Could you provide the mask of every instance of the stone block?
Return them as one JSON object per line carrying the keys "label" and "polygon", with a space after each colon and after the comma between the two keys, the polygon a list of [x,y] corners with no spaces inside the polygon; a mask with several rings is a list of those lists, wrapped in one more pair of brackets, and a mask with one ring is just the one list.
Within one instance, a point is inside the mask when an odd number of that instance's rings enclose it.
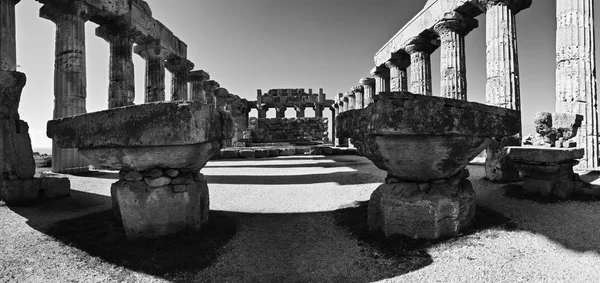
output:
{"label": "stone block", "polygon": [[279,155],[282,156],[292,156],[296,154],[296,149],[294,148],[283,148],[279,149]]}
{"label": "stone block", "polygon": [[475,193],[470,182],[465,178],[453,186],[449,183],[437,184],[430,183],[430,190],[426,191],[421,189],[426,186],[422,183],[415,183],[411,182],[383,184],[376,189],[371,196],[368,209],[368,223],[370,231],[382,230],[386,237],[397,235],[402,235],[414,238],[436,239],[458,234],[461,230],[471,225],[474,219],[475,211]]}
{"label": "stone block", "polygon": [[328,147],[323,147],[323,154],[326,155],[332,155],[333,153],[333,149],[331,147],[327,146]]}
{"label": "stone block", "polygon": [[30,178],[32,179],[21,180],[23,179],[9,180],[0,180],[0,198],[5,202],[10,205],[26,205],[36,203],[40,196],[40,179]]}
{"label": "stone block", "polygon": [[562,163],[564,162],[582,158],[584,155],[584,148],[551,148],[527,146],[528,147],[507,147],[506,150],[510,159],[516,162],[539,163]]}
{"label": "stone block", "polygon": [[35,161],[33,157],[33,152],[31,146],[31,141],[28,132],[28,124],[22,120],[0,119],[0,164],[2,167],[2,174],[13,174],[22,179],[29,179],[33,177],[35,173]]}
{"label": "stone block", "polygon": [[242,150],[240,150],[239,153],[241,158],[254,158],[254,150],[244,149]]}
{"label": "stone block", "polygon": [[70,196],[71,191],[70,186],[70,180],[67,178],[45,177],[40,178],[40,188],[43,193],[44,198],[53,198],[66,196]]}
{"label": "stone block", "polygon": [[124,173],[122,177],[119,178],[129,181],[140,181],[144,178],[143,176],[140,172],[136,171],[129,171],[125,173]]}
{"label": "stone block", "polygon": [[269,151],[265,149],[258,149],[254,150],[254,157],[257,158],[265,158],[269,156]]}
{"label": "stone block", "polygon": [[268,149],[268,156],[271,157],[278,157],[279,155],[279,151],[280,153],[279,149],[275,148],[272,148]]}
{"label": "stone block", "polygon": [[184,230],[198,231],[203,223],[208,220],[209,200],[208,188],[205,181],[198,181],[186,186],[186,192],[176,193],[171,185],[156,188],[148,187],[142,182],[129,182],[121,180],[112,185],[111,190],[115,202],[128,239],[143,237],[157,237],[177,233]]}
{"label": "stone block", "polygon": [[173,185],[192,184],[194,181],[194,174],[190,172],[181,172],[179,175],[171,180],[171,184]]}
{"label": "stone block", "polygon": [[179,170],[173,169],[168,169],[164,171],[164,174],[169,177],[172,178],[176,177],[179,174]]}
{"label": "stone block", "polygon": [[159,168],[151,168],[153,169],[149,169],[142,172],[142,174],[144,177],[157,178],[162,176],[163,175],[163,171]]}
{"label": "stone block", "polygon": [[170,184],[172,179],[166,176],[162,176],[157,178],[145,177],[144,179],[145,183],[150,187],[162,187]]}
{"label": "stone block", "polygon": [[239,150],[237,149],[222,149],[220,153],[220,157],[224,159],[235,159],[239,158]]}
{"label": "stone block", "polygon": [[174,185],[173,188],[173,192],[178,193],[182,193],[187,191],[187,185]]}

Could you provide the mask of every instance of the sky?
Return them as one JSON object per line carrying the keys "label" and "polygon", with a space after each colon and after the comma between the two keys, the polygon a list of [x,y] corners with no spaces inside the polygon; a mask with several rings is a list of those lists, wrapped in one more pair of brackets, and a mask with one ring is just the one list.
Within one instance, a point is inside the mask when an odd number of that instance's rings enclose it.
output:
{"label": "sky", "polygon": [[[146,0],[153,11],[153,16],[164,24],[188,45],[188,57],[197,67],[210,73],[211,77],[231,92],[249,100],[256,100],[256,89],[265,91],[274,88],[312,88],[315,93],[321,87],[330,99],[358,84],[360,78],[368,76],[374,66],[373,55],[424,6],[427,0],[178,0]],[[40,4],[33,0],[25,0],[16,5],[17,29],[17,56],[18,70],[27,74],[28,81],[23,91],[19,110],[22,119],[29,123],[33,149],[51,148],[51,141],[45,134],[47,121],[52,119],[53,103],[53,81],[55,24],[39,17]],[[555,0],[533,0],[532,7],[517,14],[517,27],[521,84],[521,97],[524,132],[531,128],[535,113],[542,111],[554,112],[555,98]],[[87,112],[108,109],[108,78],[109,44],[95,35],[96,24],[89,21],[86,25],[87,79]],[[479,27],[466,36],[468,96],[469,101],[485,103],[485,14],[478,16]],[[136,85],[136,104],[143,103],[145,61],[134,54]],[[432,54],[432,74],[434,95],[439,95],[439,50]],[[295,117],[294,110],[287,109],[287,117]],[[167,71],[167,98],[170,75]],[[274,117],[274,110],[269,110],[268,117]],[[313,111],[307,111],[307,117],[313,115]],[[249,115],[256,116],[255,110]]]}

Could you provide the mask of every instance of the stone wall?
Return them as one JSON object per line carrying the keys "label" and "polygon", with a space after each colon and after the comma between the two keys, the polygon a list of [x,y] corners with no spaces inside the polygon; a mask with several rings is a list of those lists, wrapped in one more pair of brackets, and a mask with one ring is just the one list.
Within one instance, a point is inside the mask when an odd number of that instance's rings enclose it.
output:
{"label": "stone wall", "polygon": [[314,118],[251,118],[249,122],[249,130],[252,131],[252,136],[253,142],[263,143],[272,142],[288,142],[311,141],[323,141],[327,138],[328,118]]}

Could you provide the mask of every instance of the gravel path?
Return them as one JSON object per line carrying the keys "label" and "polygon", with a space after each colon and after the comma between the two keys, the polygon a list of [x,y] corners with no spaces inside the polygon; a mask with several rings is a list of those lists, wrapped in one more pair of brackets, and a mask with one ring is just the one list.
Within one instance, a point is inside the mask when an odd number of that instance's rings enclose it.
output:
{"label": "gravel path", "polygon": [[[511,187],[482,180],[483,166],[469,166],[478,201],[478,223],[473,230],[460,237],[434,242],[400,240],[402,251],[398,253],[393,244],[382,244],[360,232],[365,228],[365,207],[355,201],[365,201],[386,175],[364,158],[356,156],[294,156],[259,160],[211,161],[203,171],[209,183],[212,210],[213,228],[231,220],[235,229],[215,250],[209,264],[190,269],[165,273],[156,272],[167,263],[139,265],[123,255],[126,251],[109,239],[101,248],[102,252],[78,245],[76,238],[90,230],[115,237],[109,220],[98,220],[96,227],[79,219],[93,222],[110,209],[109,187],[117,177],[114,172],[100,172],[79,176],[69,176],[74,190],[72,197],[52,201],[33,207],[0,207],[0,282],[151,282],[174,281],[219,282],[554,282],[596,282],[600,275],[600,202],[591,200],[552,202],[522,199]],[[73,233],[69,241],[57,236],[49,229],[68,225]],[[184,261],[182,250],[175,249],[166,253],[175,262]]]}

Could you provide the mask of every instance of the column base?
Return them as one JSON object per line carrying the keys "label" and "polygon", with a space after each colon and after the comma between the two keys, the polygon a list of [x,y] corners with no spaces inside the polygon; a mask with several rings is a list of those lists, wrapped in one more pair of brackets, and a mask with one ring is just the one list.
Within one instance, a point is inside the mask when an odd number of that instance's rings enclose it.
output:
{"label": "column base", "polygon": [[46,199],[51,199],[59,197],[70,196],[70,182],[68,178],[48,178],[45,177],[41,178],[18,179],[10,180],[0,180],[0,200],[2,200],[9,205],[30,205],[35,204],[41,200]]}
{"label": "column base", "polygon": [[209,203],[209,194],[207,183],[201,174],[184,169],[169,169],[163,170],[156,168],[140,172],[136,171],[120,171],[121,179],[111,186],[111,195],[113,202],[113,213],[118,220],[122,222],[127,238],[131,239],[143,237],[152,238],[174,234],[186,230],[197,231],[208,221]]}
{"label": "column base", "polygon": [[457,235],[460,231],[470,226],[474,221],[476,201],[471,182],[467,179],[469,171],[465,170],[451,178],[431,181],[427,183],[400,182],[383,184],[376,189],[371,196],[368,211],[368,222],[370,231],[382,231],[388,237],[395,235],[402,235],[414,238],[436,239],[444,237]]}

